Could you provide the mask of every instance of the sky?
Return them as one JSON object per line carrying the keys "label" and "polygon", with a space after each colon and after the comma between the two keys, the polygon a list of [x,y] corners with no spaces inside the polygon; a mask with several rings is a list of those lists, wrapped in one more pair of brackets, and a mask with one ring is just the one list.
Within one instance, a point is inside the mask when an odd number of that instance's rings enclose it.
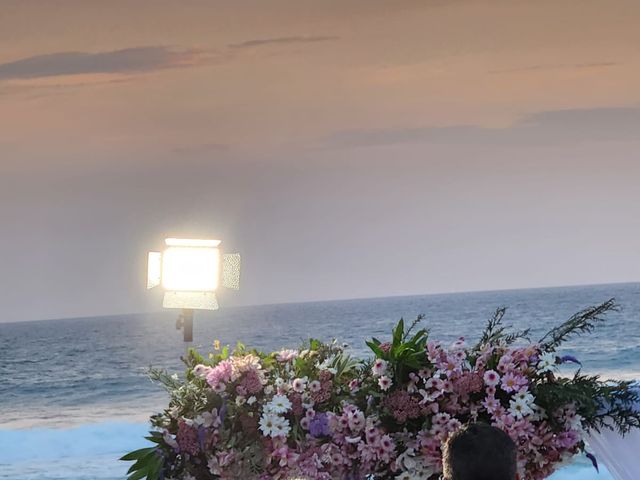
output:
{"label": "sky", "polygon": [[0,322],[155,311],[161,299],[145,290],[146,251],[159,248],[167,236],[221,238],[225,249],[243,254],[242,289],[221,299],[225,305],[253,304],[640,280],[640,4],[634,0],[465,0],[381,1],[375,0],[117,1],[1,1],[0,35]]}

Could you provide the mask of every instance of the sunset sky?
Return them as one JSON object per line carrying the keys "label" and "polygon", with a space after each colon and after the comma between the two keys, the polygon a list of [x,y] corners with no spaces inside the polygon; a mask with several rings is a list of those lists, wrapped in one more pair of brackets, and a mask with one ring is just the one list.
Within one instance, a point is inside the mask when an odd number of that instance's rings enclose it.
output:
{"label": "sunset sky", "polygon": [[3,321],[154,311],[159,308],[158,298],[144,291],[146,250],[158,248],[166,236],[213,237],[244,256],[242,290],[224,300],[231,305],[640,280],[640,3],[632,0],[236,1],[0,1],[0,299]]}

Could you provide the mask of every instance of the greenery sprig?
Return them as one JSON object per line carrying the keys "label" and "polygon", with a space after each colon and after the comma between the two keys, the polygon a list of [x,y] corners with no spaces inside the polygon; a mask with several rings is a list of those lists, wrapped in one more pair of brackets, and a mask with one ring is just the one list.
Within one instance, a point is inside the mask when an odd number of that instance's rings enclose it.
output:
{"label": "greenery sprig", "polygon": [[524,339],[529,340],[530,328],[513,332],[509,332],[509,327],[503,325],[503,319],[507,311],[506,307],[499,307],[488,321],[479,341],[473,349],[474,351],[478,351],[486,346],[495,345],[502,343],[509,346],[519,339]]}
{"label": "greenery sprig", "polygon": [[575,314],[569,319],[559,326],[552,329],[543,336],[539,341],[543,350],[548,351],[553,351],[565,341],[574,336],[592,332],[598,324],[603,322],[607,313],[618,311],[620,310],[613,297],[605,302],[595,306],[589,307]]}

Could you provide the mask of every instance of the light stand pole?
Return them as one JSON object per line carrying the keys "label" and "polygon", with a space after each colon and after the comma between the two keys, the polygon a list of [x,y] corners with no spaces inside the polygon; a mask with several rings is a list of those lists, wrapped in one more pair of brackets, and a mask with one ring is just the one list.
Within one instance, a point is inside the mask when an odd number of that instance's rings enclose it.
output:
{"label": "light stand pole", "polygon": [[176,329],[178,330],[183,329],[183,339],[185,343],[185,350],[187,354],[192,344],[193,340],[193,318],[194,310],[190,309],[184,308],[178,318],[176,322]]}

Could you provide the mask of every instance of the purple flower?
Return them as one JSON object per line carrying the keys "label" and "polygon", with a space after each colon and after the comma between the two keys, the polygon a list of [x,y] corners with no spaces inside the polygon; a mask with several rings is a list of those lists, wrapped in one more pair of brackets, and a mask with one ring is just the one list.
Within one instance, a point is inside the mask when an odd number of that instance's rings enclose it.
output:
{"label": "purple flower", "polygon": [[205,451],[205,439],[206,431],[204,427],[200,426],[198,429],[198,437],[199,443],[201,450]]}
{"label": "purple flower", "polygon": [[227,410],[227,404],[226,400],[223,400],[222,406],[221,406],[218,417],[219,417],[221,425],[222,424],[223,424],[226,416]]}
{"label": "purple flower", "polygon": [[328,419],[326,413],[317,413],[314,417],[309,424],[309,431],[312,436],[316,438],[329,435],[330,433],[329,424]]}
{"label": "purple flower", "polygon": [[565,355],[561,357],[560,358],[560,363],[572,362],[577,364],[582,365],[580,361],[574,356],[570,355]]}

